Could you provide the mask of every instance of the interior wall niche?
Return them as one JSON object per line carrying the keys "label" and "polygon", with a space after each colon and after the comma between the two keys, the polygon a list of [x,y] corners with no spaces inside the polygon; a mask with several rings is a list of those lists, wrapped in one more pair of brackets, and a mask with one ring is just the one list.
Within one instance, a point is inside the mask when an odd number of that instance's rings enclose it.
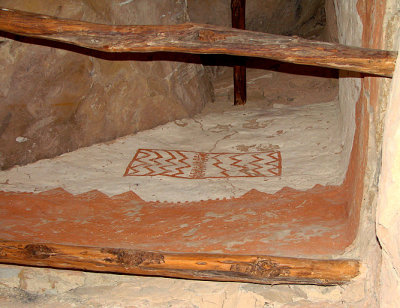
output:
{"label": "interior wall niche", "polygon": [[[2,151],[3,167],[44,157],[55,148],[52,155],[65,151],[65,144],[71,149],[153,127],[180,118],[186,118],[146,133],[144,141],[133,135],[130,144],[123,139],[79,151],[84,159],[68,167],[69,182],[63,187],[44,168],[34,175],[35,164],[2,172],[0,199],[10,204],[2,231],[6,240],[49,241],[49,246],[41,245],[3,244],[12,252],[18,250],[23,261],[30,258],[49,263],[58,250],[68,252],[70,245],[95,245],[95,254],[103,253],[102,262],[126,274],[128,268],[138,270],[129,273],[154,275],[163,265],[188,266],[161,273],[188,279],[185,270],[195,265],[194,278],[209,263],[218,267],[208,274],[221,276],[221,267],[231,275],[257,275],[258,282],[265,283],[264,278],[282,278],[292,273],[286,264],[280,269],[263,254],[295,258],[316,258],[324,273],[332,269],[325,261],[336,263],[344,257],[354,265],[349,285],[319,289],[315,286],[272,288],[273,292],[283,292],[293,304],[302,307],[306,304],[321,306],[340,303],[373,305],[375,293],[366,291],[376,288],[375,268],[379,266],[374,220],[376,161],[372,130],[380,126],[375,121],[384,78],[345,73],[338,75],[330,70],[255,60],[248,60],[250,99],[255,110],[235,109],[230,105],[217,115],[205,112],[206,120],[189,118],[199,112],[215,95],[217,103],[232,102],[231,92],[232,74],[227,68],[211,84],[207,69],[190,58],[176,62],[174,56],[142,55],[119,59],[80,54],[81,50],[48,50],[48,46],[24,45],[24,39],[6,36],[0,47],[0,60],[11,72],[0,77],[7,86],[0,89],[6,103],[0,111],[0,127]],[[337,41],[336,16],[338,12],[340,42],[357,46],[383,48],[374,32],[380,33],[380,16],[368,15],[367,0],[297,1],[248,1],[248,29]],[[140,153],[156,153],[146,163],[167,162],[157,174],[165,176],[164,169],[172,160],[169,155],[193,155],[196,168],[186,176],[192,180],[214,176],[204,172],[207,159],[215,159],[214,168],[231,156],[237,166],[240,150],[244,161],[252,150],[268,152],[268,161],[280,170],[258,186],[239,196],[216,196],[225,184],[200,185],[204,191],[194,193],[195,184],[183,183],[181,174],[175,178],[178,188],[172,193],[168,182],[157,178],[161,185],[156,189],[148,188],[153,180],[131,182],[141,158]],[[88,0],[75,7],[76,2],[59,2],[57,6],[40,7],[43,13],[109,23],[178,23],[186,21],[230,25],[229,1],[134,1],[105,2]],[[110,160],[99,168],[96,153],[106,153],[112,145],[124,159],[132,159],[126,172],[132,179],[123,178],[118,172],[107,174],[110,191],[91,186],[89,176],[82,184],[72,177],[88,164],[102,170],[109,168]],[[140,149],[134,154],[131,150],[140,144],[148,145],[154,140],[162,145],[188,147],[181,151]],[[194,200],[148,200],[140,194],[153,195],[162,190],[174,198],[190,196]],[[38,164],[54,171],[62,164],[68,165],[73,154]],[[258,301],[260,294],[266,298],[275,296],[264,289],[253,287],[251,297],[263,304],[272,300]],[[214,66],[233,66],[235,58],[217,57]],[[302,154],[314,163],[322,156],[325,164],[307,165],[300,171]],[[215,138],[207,152],[194,152],[190,145],[201,146]],[[221,259],[198,260],[198,254],[216,253]],[[279,144],[279,139],[297,129],[297,137]],[[195,128],[203,133],[202,139],[194,134],[184,135],[179,132]],[[280,186],[289,169],[294,175],[289,185]],[[313,264],[309,273],[301,264],[300,275],[319,272]],[[358,272],[358,260],[369,264],[367,271]],[[17,226],[15,217],[33,219],[28,223]],[[294,96],[293,88],[309,91],[305,96]],[[243,180],[239,179],[225,191],[232,193]],[[315,283],[330,284],[323,273]],[[238,253],[238,263],[223,258]],[[286,87],[283,95],[274,93],[275,87]],[[250,252],[258,255],[250,260],[241,259]],[[15,276],[24,281],[22,270],[15,270]],[[92,287],[84,280],[76,289]],[[233,125],[238,124],[244,134],[240,137]],[[0,5],[13,7],[12,1],[0,1]],[[38,1],[23,9],[34,11],[37,5]],[[43,230],[53,230],[51,241]],[[316,133],[308,139],[304,137],[311,129]],[[373,30],[366,28],[371,20],[375,21]],[[188,260],[179,259],[185,253],[191,254]],[[221,120],[225,110],[232,117]],[[206,202],[202,199],[206,193],[212,195]],[[53,242],[62,243],[65,247],[52,246]],[[143,249],[134,256],[131,249]],[[274,127],[272,134],[266,133],[269,127]],[[337,98],[338,78],[341,90]],[[42,154],[36,147],[40,140]],[[100,183],[96,173],[93,183]],[[77,255],[91,255],[83,250]],[[310,279],[293,282],[309,283]],[[234,139],[239,144],[227,144]],[[234,153],[221,152],[227,148]],[[17,115],[24,117],[19,123]]]}

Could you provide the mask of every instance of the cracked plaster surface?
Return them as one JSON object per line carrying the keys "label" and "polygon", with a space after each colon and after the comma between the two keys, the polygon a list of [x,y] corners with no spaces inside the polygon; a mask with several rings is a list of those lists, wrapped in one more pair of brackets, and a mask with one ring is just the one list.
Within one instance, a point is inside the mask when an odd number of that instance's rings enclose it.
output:
{"label": "cracked plaster surface", "polygon": [[[285,187],[301,190],[309,189],[317,185],[340,185],[344,179],[345,167],[342,161],[342,152],[338,115],[338,101],[300,106],[292,106],[276,104],[267,109],[249,103],[246,107],[239,109],[232,107],[221,112],[203,113],[192,119],[183,119],[107,143],[95,145],[62,155],[53,159],[43,160],[26,166],[16,167],[0,173],[0,190],[7,191],[39,192],[60,187],[74,194],[82,193],[96,189],[108,195],[116,195],[131,190],[147,201],[164,201],[177,202],[239,197],[253,188],[268,193],[273,193]],[[125,170],[139,148],[224,153],[241,153],[280,150],[282,158],[282,176],[212,179],[184,179],[161,176],[123,176]]]}

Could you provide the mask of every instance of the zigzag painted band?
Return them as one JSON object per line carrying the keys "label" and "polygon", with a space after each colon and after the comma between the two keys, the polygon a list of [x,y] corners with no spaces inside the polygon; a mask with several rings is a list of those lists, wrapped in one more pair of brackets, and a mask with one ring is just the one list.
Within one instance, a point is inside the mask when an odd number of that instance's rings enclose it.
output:
{"label": "zigzag painted band", "polygon": [[265,177],[280,176],[282,170],[281,153],[277,151],[242,153],[210,153],[187,151],[150,149],[139,149],[130,163],[127,168],[124,176],[164,176],[189,179],[199,179],[241,177]]}

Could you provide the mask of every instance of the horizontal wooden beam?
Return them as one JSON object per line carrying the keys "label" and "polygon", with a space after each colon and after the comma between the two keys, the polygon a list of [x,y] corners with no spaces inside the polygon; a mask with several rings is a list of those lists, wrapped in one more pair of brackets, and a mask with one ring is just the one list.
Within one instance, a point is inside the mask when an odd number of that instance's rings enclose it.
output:
{"label": "horizontal wooden beam", "polygon": [[209,25],[193,24],[168,25],[158,26],[116,26],[99,24],[63,19],[3,8],[0,8],[0,30],[19,35],[52,40],[106,52],[176,52],[200,54],[222,54],[272,59],[280,61],[306,65],[319,66],[392,77],[397,53],[389,51],[352,47],[338,44],[307,40],[296,37],[289,37]]}
{"label": "horizontal wooden beam", "polygon": [[359,274],[359,262],[354,260],[320,260],[265,256],[255,256],[216,254],[197,254],[150,252],[127,249],[107,248],[102,248],[21,242],[0,240],[0,263],[68,269],[143,275],[172,277],[204,280],[248,282],[264,284],[306,284],[327,285],[342,284],[347,282]]}

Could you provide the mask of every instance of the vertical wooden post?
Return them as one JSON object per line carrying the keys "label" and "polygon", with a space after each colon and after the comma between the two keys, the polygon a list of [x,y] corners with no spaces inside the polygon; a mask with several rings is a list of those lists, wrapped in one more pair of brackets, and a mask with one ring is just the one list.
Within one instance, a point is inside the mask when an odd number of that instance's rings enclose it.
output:
{"label": "vertical wooden post", "polygon": [[[234,66],[234,105],[244,105],[246,102],[246,70],[245,61],[242,57],[239,64]],[[246,0],[231,0],[232,20],[232,27],[239,29],[245,29],[245,6]]]}

